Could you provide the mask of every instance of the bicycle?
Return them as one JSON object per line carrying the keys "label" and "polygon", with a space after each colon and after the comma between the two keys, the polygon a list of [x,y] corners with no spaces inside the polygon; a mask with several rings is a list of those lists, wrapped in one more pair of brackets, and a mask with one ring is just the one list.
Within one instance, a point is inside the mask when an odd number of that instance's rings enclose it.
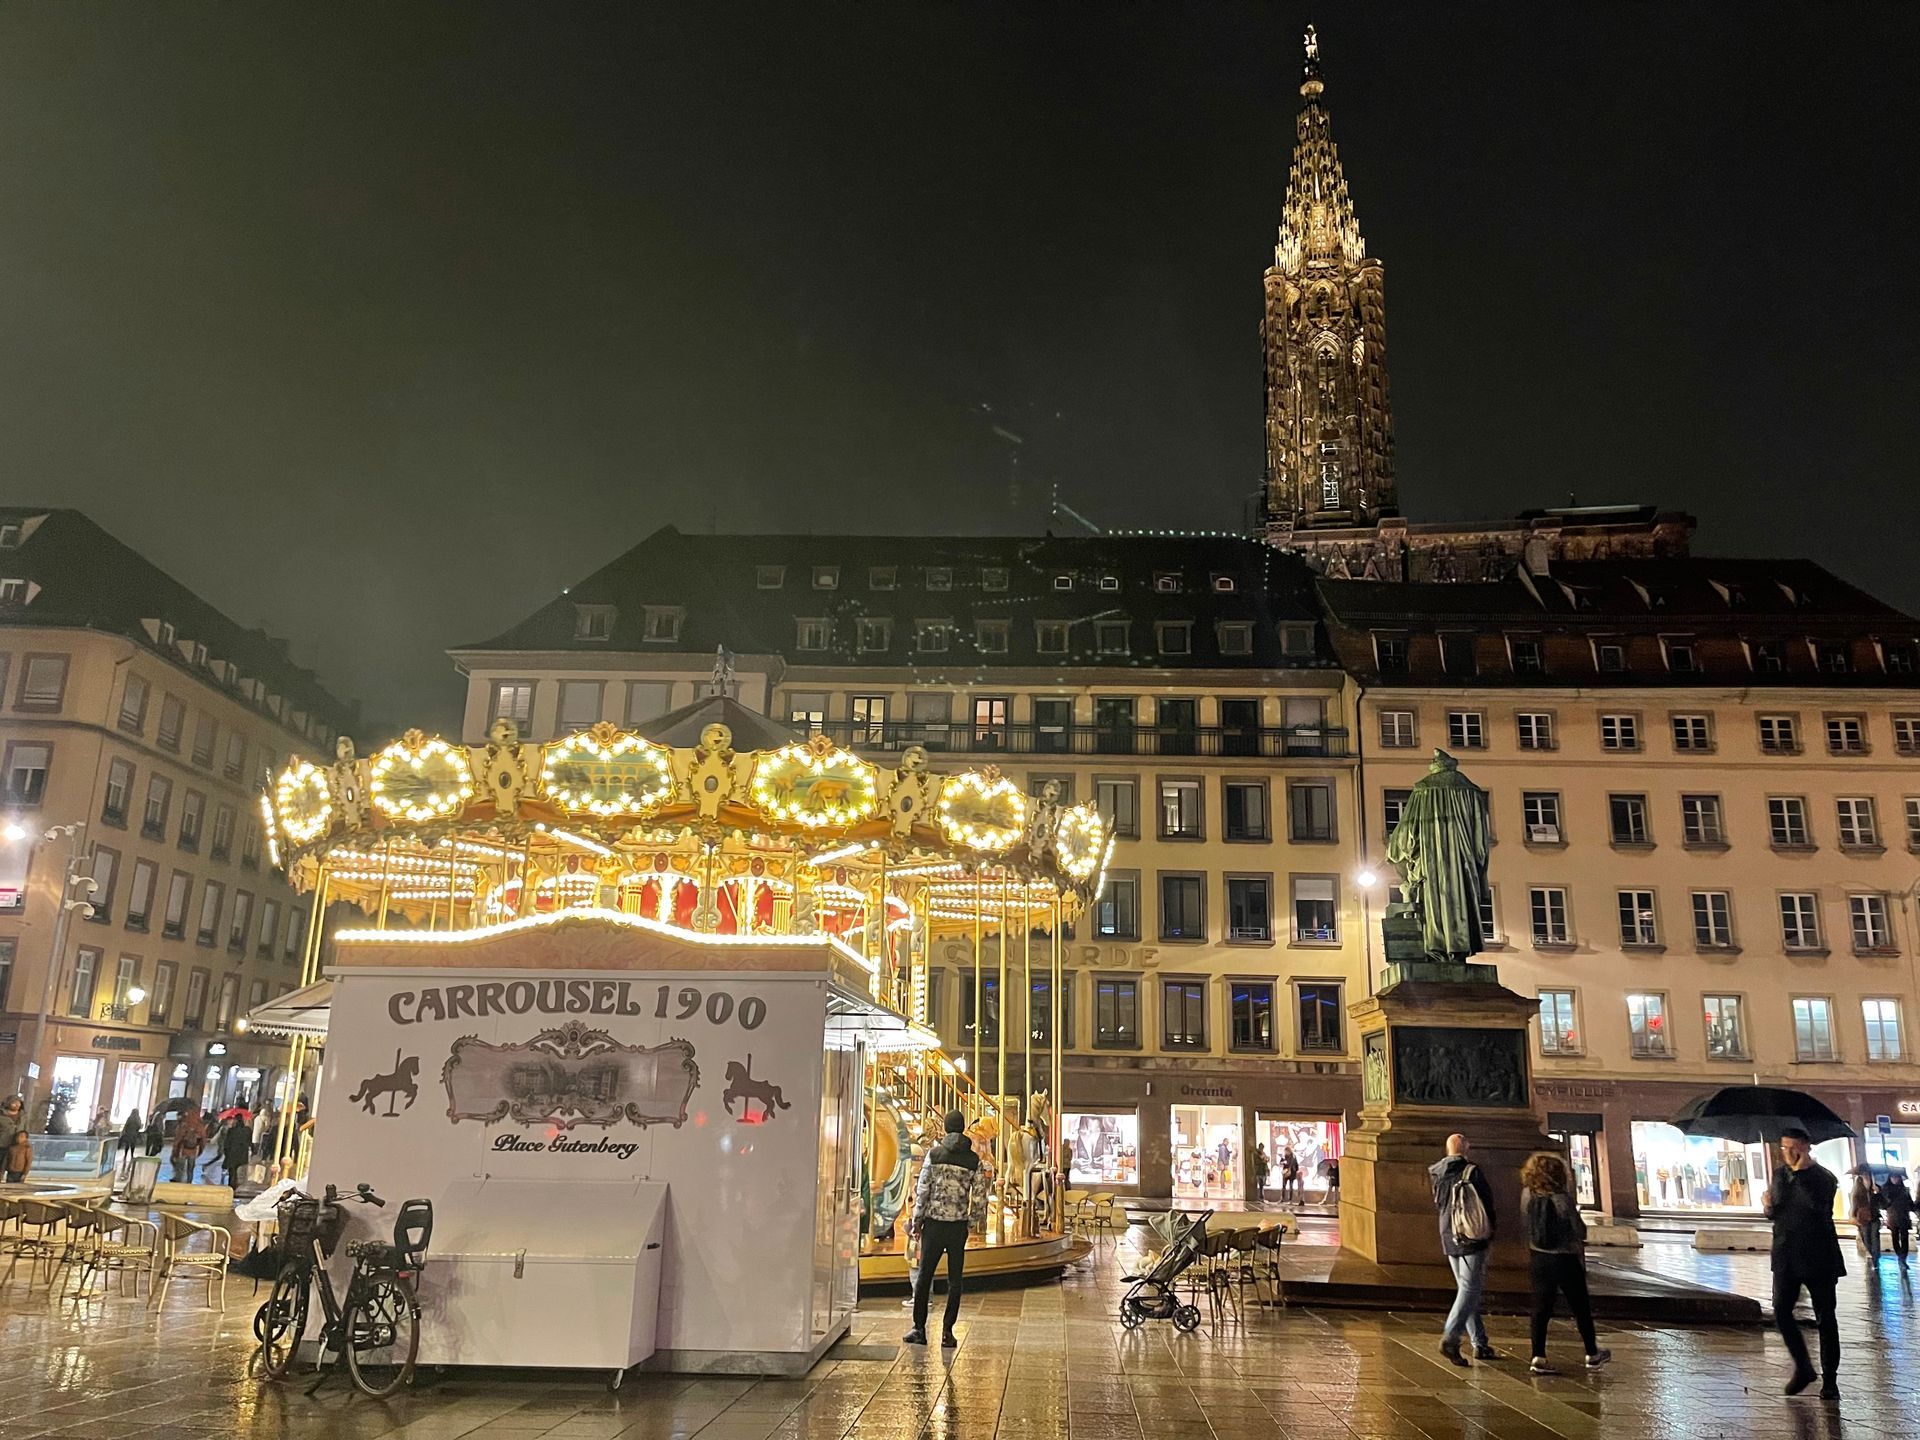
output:
{"label": "bicycle", "polygon": [[[355,1265],[343,1299],[336,1291],[326,1266],[346,1220],[337,1187],[328,1185],[323,1200],[292,1190],[281,1204],[281,1232],[289,1258],[277,1276],[270,1296],[255,1315],[254,1330],[261,1343],[261,1367],[269,1378],[282,1378],[289,1372],[309,1318],[310,1296],[317,1287],[324,1317],[316,1368],[320,1368],[329,1349],[345,1358],[354,1386],[372,1398],[387,1398],[412,1380],[418,1348],[419,1305],[412,1282],[423,1266],[432,1228],[432,1204],[423,1198],[404,1201],[395,1219],[393,1243],[368,1240],[349,1242],[348,1253]],[[386,1204],[363,1182],[348,1199],[382,1208]]]}

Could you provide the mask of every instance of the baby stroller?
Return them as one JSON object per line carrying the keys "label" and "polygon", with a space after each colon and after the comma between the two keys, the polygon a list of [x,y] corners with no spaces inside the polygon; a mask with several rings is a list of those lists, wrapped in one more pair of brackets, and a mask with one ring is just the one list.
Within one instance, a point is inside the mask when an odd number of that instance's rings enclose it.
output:
{"label": "baby stroller", "polygon": [[1132,1284],[1120,1306],[1120,1321],[1130,1331],[1150,1319],[1170,1320],[1176,1329],[1186,1334],[1198,1329],[1202,1315],[1197,1305],[1179,1303],[1173,1282],[1197,1260],[1206,1238],[1206,1223],[1213,1212],[1205,1211],[1187,1215],[1153,1216],[1149,1223],[1167,1242],[1144,1275],[1123,1277]]}

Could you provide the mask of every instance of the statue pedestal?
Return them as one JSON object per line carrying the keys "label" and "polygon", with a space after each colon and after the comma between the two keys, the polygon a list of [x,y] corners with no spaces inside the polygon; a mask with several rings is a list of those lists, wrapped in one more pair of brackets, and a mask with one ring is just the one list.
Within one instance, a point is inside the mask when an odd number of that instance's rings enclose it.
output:
{"label": "statue pedestal", "polygon": [[1501,1271],[1525,1271],[1528,1261],[1517,1174],[1530,1153],[1557,1148],[1541,1130],[1532,1108],[1528,1024],[1538,1012],[1538,1002],[1500,986],[1493,966],[1409,962],[1390,965],[1384,989],[1349,1008],[1363,1060],[1363,1104],[1359,1126],[1349,1131],[1341,1164],[1341,1262],[1444,1268],[1428,1169],[1444,1155],[1447,1136],[1462,1132],[1471,1143],[1470,1159],[1485,1171],[1493,1193],[1496,1233],[1491,1265]]}

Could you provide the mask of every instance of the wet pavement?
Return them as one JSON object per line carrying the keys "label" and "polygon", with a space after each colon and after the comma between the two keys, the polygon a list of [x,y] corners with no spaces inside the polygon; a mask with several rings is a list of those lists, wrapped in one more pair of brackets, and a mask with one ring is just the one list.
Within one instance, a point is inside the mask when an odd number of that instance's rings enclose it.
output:
{"label": "wet pavement", "polygon": [[[248,1376],[252,1283],[234,1279],[224,1315],[203,1307],[200,1286],[181,1287],[159,1317],[130,1297],[51,1298],[18,1276],[0,1292],[0,1440],[45,1436],[194,1440],[236,1436],[392,1437],[587,1440],[1259,1440],[1345,1440],[1349,1437],[1629,1440],[1909,1436],[1920,1432],[1920,1380],[1914,1376],[1916,1285],[1886,1259],[1870,1277],[1855,1254],[1841,1292],[1845,1351],[1839,1404],[1781,1397],[1786,1352],[1770,1329],[1601,1327],[1615,1362],[1600,1371],[1534,1379],[1525,1374],[1525,1319],[1493,1316],[1494,1344],[1512,1359],[1456,1370],[1437,1355],[1435,1316],[1249,1308],[1186,1337],[1157,1322],[1129,1334],[1115,1319],[1130,1244],[1110,1237],[1060,1284],[969,1295],[955,1352],[900,1347],[907,1320],[897,1296],[865,1299],[850,1337],[806,1378],[764,1381],[635,1376],[615,1395],[598,1375],[549,1373],[426,1375],[404,1398],[370,1402],[339,1377],[308,1398],[305,1381],[264,1385]],[[1638,1262],[1659,1273],[1763,1295],[1767,1281],[1764,1255],[1697,1255],[1686,1244],[1649,1243]],[[1558,1321],[1549,1345],[1558,1361],[1576,1367],[1579,1353],[1569,1322]]]}

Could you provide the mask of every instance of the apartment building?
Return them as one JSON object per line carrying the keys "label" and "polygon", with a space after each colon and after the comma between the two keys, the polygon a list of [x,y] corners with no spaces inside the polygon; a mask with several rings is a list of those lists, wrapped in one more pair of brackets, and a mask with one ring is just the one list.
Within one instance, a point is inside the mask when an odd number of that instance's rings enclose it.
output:
{"label": "apartment building", "polygon": [[[800,735],[818,731],[881,763],[918,744],[943,771],[995,765],[1037,794],[1053,783],[1067,800],[1096,799],[1119,835],[1102,897],[1067,942],[1063,996],[1069,1133],[1085,1134],[1081,1178],[1153,1194],[1243,1194],[1255,1142],[1337,1154],[1340,1119],[1359,1099],[1345,1007],[1367,988],[1365,894],[1353,881],[1361,839],[1344,678],[1324,643],[1307,566],[1252,540],[1223,536],[1006,539],[683,535],[665,528],[501,636],[452,652],[468,678],[464,738],[478,741],[501,714],[539,741],[599,722],[638,726],[707,692],[722,649],[721,685]],[[996,1055],[1002,1039],[997,950],[976,985],[970,942],[935,945],[931,1019],[955,1053]],[[1043,980],[1034,986],[1029,1027],[1044,1037],[1050,1006]],[[1017,1025],[1006,1036],[1010,1058],[1022,1048]]]}
{"label": "apartment building", "polygon": [[1778,1083],[1813,1092],[1863,1132],[1863,1143],[1836,1142],[1830,1163],[1920,1161],[1920,1072],[1909,1037],[1920,943],[1912,904],[1920,850],[1920,625],[1808,562],[1680,558],[1550,562],[1539,556],[1498,583],[1433,585],[1321,580],[1331,643],[1354,678],[1363,798],[1375,837],[1384,834],[1438,746],[1492,796],[1492,958],[1507,986],[1540,998],[1536,1095],[1544,1123],[1567,1141],[1589,1203],[1614,1211],[1757,1209],[1765,1158],[1742,1147],[1684,1138],[1663,1123],[1689,1099],[1723,1084]]}
{"label": "apartment building", "polygon": [[[353,713],[290,660],[284,643],[233,622],[76,510],[0,508],[0,764],[0,1069],[21,1089],[35,1065],[36,1126],[53,1094],[66,1096],[76,1128],[103,1107],[116,1119],[179,1095],[210,1104],[273,1091],[286,1046],[247,1036],[240,1021],[250,1007],[297,985],[309,914],[265,857],[259,803],[264,777],[292,754],[322,754]],[[59,916],[63,892],[90,907]],[[92,887],[65,884],[70,864]]]}

